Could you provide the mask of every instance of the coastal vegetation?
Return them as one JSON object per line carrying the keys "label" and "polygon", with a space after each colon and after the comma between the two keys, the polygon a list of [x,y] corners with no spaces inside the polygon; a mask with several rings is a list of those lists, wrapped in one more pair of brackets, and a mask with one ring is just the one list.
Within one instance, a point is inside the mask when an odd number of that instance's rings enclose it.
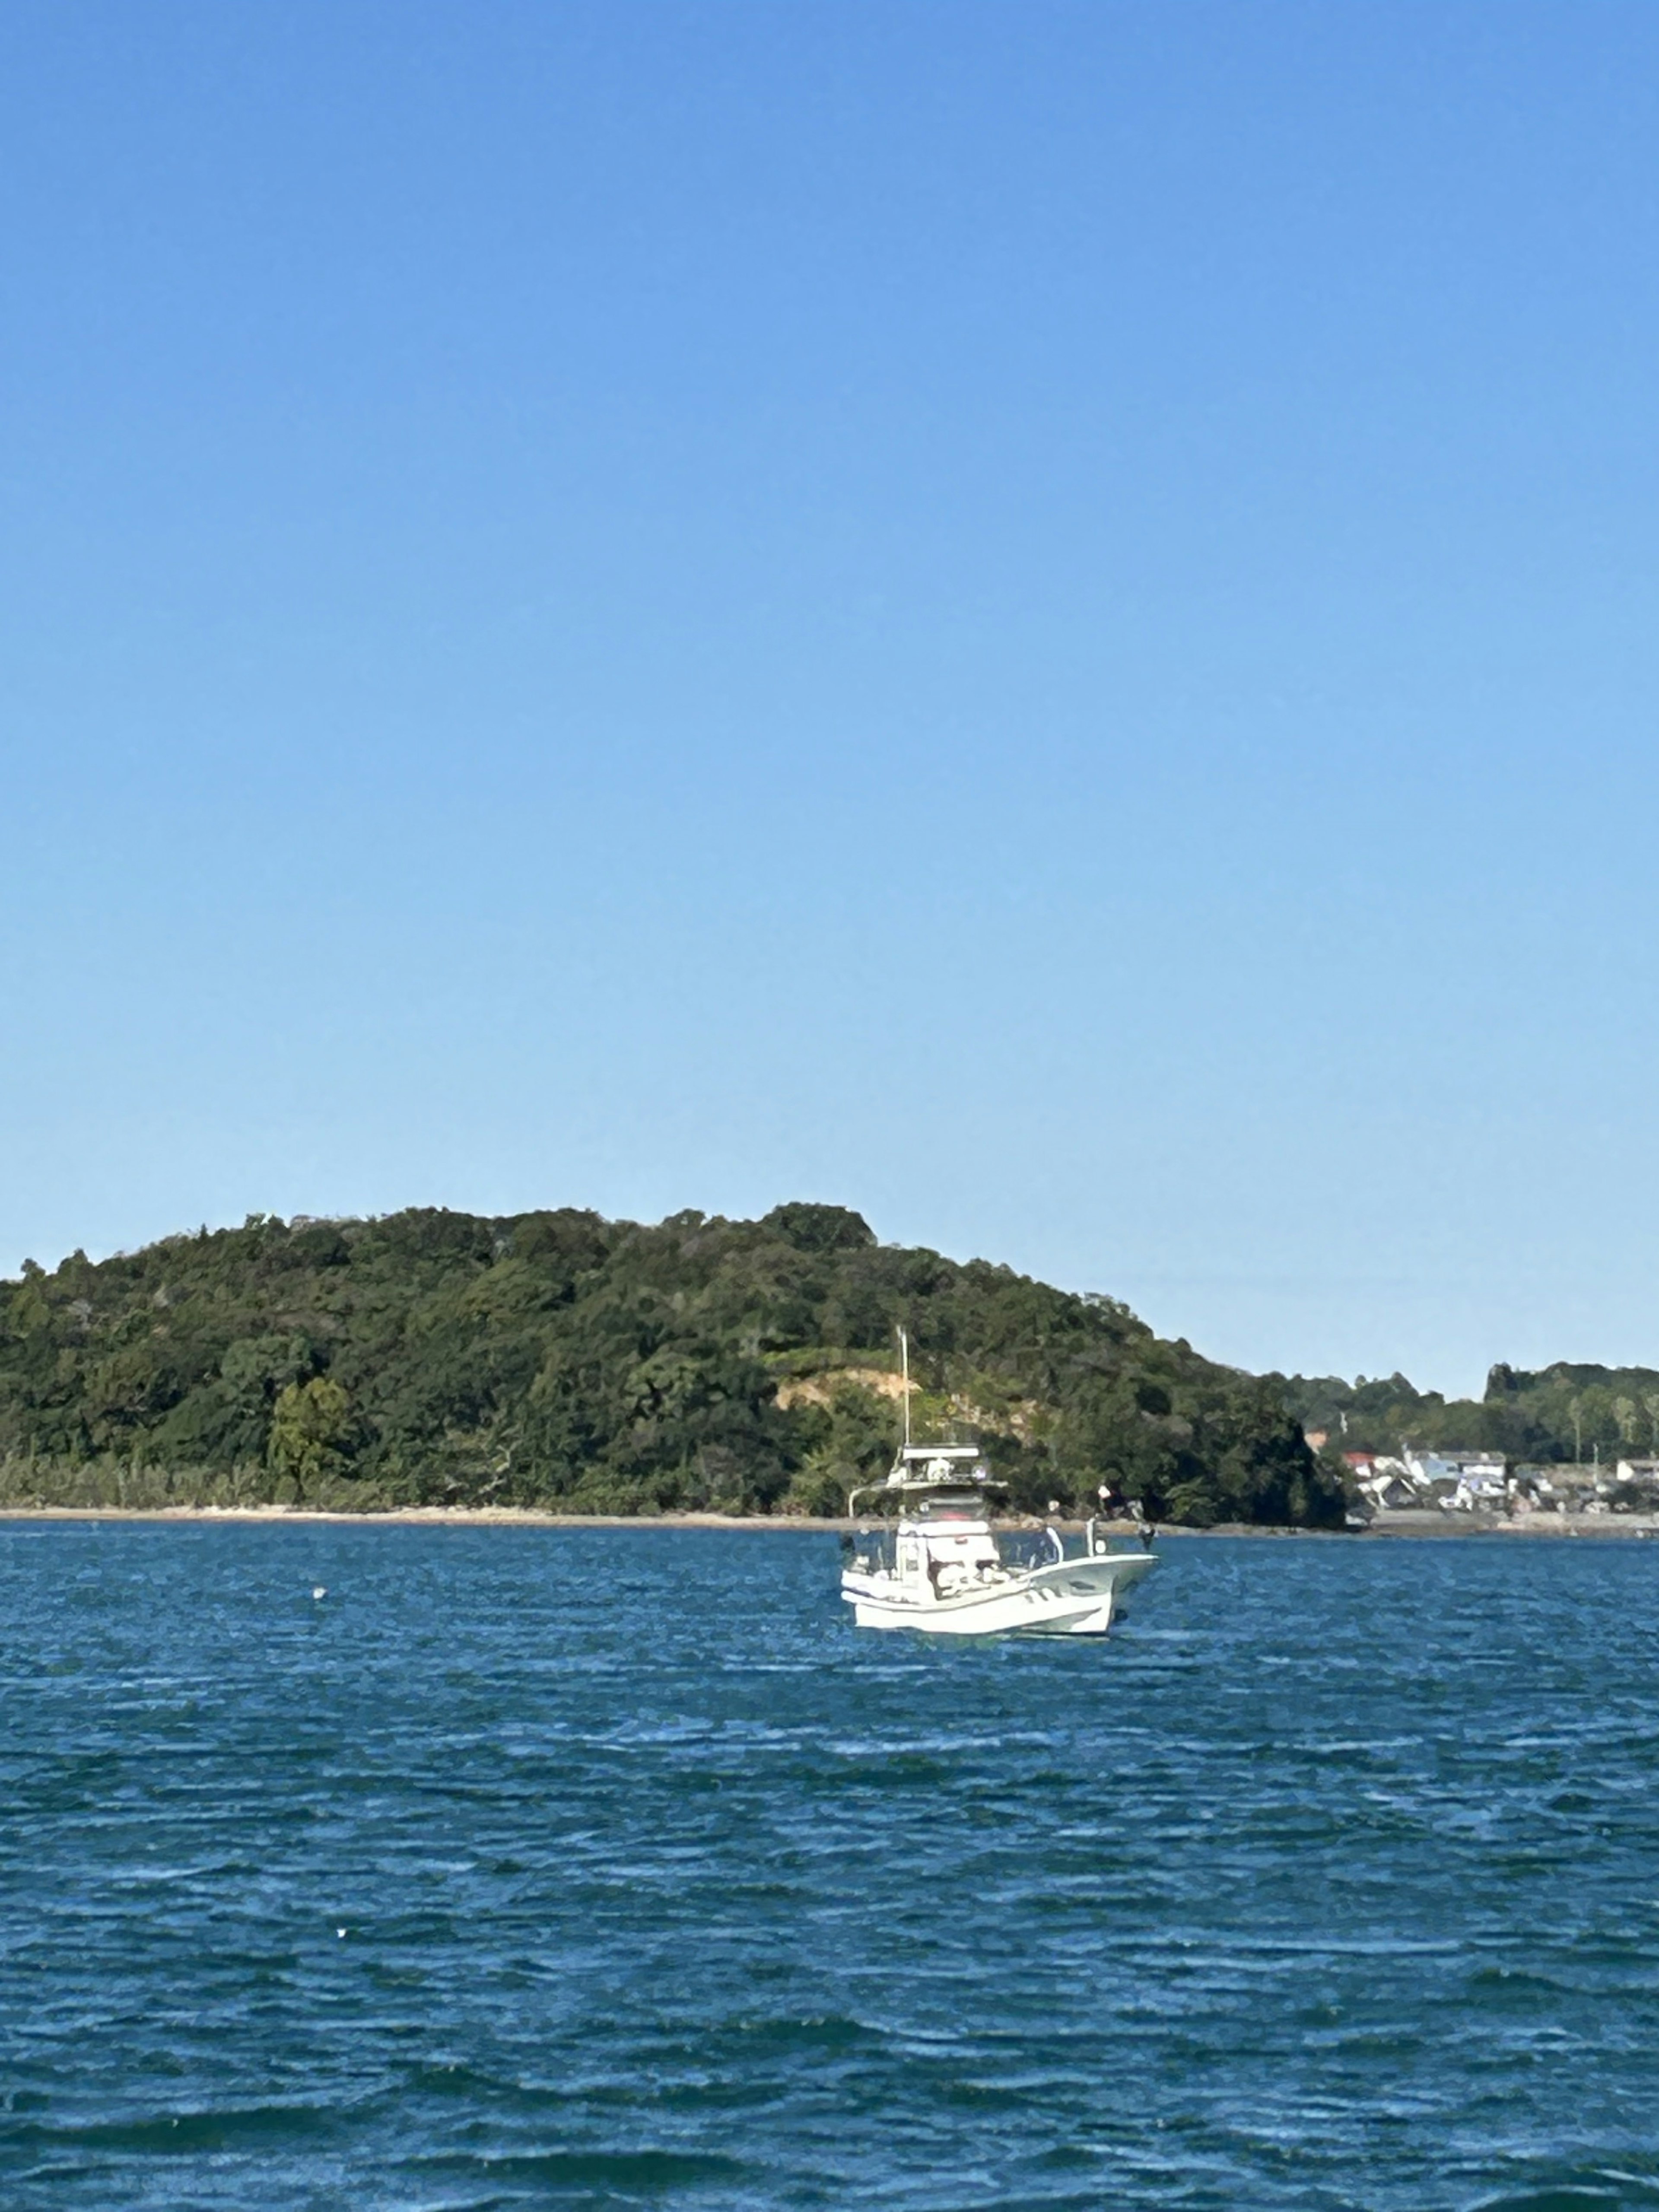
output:
{"label": "coastal vegetation", "polygon": [[1659,1370],[1563,1362],[1534,1372],[1500,1364],[1491,1368],[1481,1399],[1448,1399],[1437,1391],[1419,1392],[1400,1373],[1381,1379],[1270,1376],[1267,1382],[1310,1433],[1325,1432],[1328,1449],[1395,1454],[1406,1447],[1503,1452],[1511,1462],[1547,1465],[1659,1456]]}
{"label": "coastal vegetation", "polygon": [[879,1243],[860,1215],[834,1206],[793,1203],[746,1222],[684,1212],[649,1227],[566,1209],[490,1218],[426,1208],[363,1221],[252,1217],[239,1229],[187,1234],[96,1262],[80,1254],[0,1286],[0,1503],[98,1504],[505,1504],[604,1512],[840,1513],[850,1486],[886,1470],[902,1419],[895,1330],[910,1333],[916,1433],[977,1439],[1020,1509],[1092,1510],[1101,1483],[1160,1522],[1340,1525],[1345,1504],[1340,1472],[1310,1450],[1282,1385],[1217,1364],[1153,1332],[1115,1299],[1064,1292],[994,1264]]}

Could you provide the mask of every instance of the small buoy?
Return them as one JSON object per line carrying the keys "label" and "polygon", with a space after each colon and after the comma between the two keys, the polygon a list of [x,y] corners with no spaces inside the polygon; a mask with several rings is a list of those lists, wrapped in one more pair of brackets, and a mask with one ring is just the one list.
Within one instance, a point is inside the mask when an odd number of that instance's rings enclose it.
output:
{"label": "small buoy", "polygon": [[316,1601],[320,1601],[326,1598],[327,1593],[325,1586],[313,1586],[312,1592],[313,1600]]}
{"label": "small buoy", "polygon": [[337,1937],[340,1939],[345,1939],[348,1931],[345,1926],[337,1927]]}

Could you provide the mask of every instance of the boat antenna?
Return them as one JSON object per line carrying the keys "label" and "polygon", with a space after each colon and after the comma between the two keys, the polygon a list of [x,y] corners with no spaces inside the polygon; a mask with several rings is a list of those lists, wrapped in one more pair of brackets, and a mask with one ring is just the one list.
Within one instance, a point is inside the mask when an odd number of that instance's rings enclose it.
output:
{"label": "boat antenna", "polygon": [[898,1332],[901,1351],[903,1408],[903,1445],[908,1451],[911,1443],[911,1425],[908,1353],[908,1335],[903,1325],[899,1325]]}

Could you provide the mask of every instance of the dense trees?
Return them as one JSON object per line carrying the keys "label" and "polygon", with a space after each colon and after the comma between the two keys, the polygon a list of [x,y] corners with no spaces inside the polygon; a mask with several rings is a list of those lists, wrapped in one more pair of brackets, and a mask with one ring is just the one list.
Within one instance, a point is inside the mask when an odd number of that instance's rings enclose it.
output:
{"label": "dense trees", "polygon": [[650,1228],[563,1210],[489,1219],[427,1209],[362,1222],[252,1218],[239,1230],[181,1237],[94,1265],[82,1254],[0,1288],[0,1455],[40,1462],[258,1470],[270,1493],[293,1498],[348,1479],[362,1501],[562,1503],[574,1510],[840,1510],[848,1487],[889,1462],[900,1422],[893,1333],[903,1322],[915,1346],[915,1422],[980,1437],[1021,1504],[1085,1504],[1103,1480],[1168,1520],[1340,1522],[1340,1483],[1310,1455],[1278,1390],[1165,1341],[1109,1298],[1070,1296],[992,1264],[879,1245],[860,1216],[836,1206],[792,1203],[749,1223],[683,1213]]}
{"label": "dense trees", "polygon": [[1281,1400],[1310,1430],[1328,1431],[1330,1447],[1395,1453],[1407,1444],[1432,1449],[1502,1450],[1513,1461],[1544,1464],[1633,1455],[1659,1456],[1659,1371],[1559,1362],[1536,1372],[1498,1364],[1490,1370],[1482,1399],[1447,1400],[1439,1392],[1419,1392],[1400,1373],[1383,1380],[1270,1376],[1267,1380]]}

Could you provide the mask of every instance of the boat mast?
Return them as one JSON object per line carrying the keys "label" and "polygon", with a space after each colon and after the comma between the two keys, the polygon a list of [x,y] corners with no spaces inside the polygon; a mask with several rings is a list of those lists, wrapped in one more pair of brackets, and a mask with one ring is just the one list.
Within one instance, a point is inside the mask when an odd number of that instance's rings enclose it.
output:
{"label": "boat mast", "polygon": [[898,1330],[901,1350],[903,1407],[903,1445],[908,1451],[911,1443],[910,1407],[908,1358],[908,1336],[905,1328],[900,1324]]}

